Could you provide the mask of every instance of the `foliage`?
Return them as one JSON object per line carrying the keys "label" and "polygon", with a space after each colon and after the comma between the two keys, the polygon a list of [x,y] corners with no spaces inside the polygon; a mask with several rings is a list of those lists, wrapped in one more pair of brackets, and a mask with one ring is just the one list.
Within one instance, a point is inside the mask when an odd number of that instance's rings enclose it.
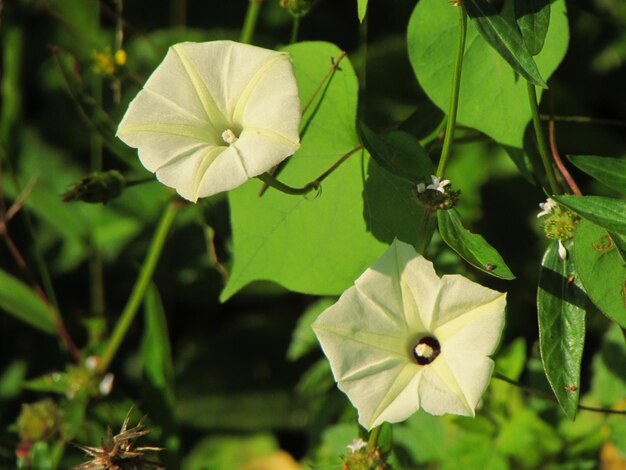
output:
{"label": "foliage", "polygon": [[[89,459],[128,468],[183,468],[239,469],[442,468],[553,469],[620,468],[626,465],[626,103],[624,84],[626,7],[618,0],[509,0],[279,1],[188,2],[183,0],[146,4],[119,0],[18,0],[0,3],[0,337],[4,350],[0,367],[0,467],[30,469],[85,468]],[[507,294],[506,328],[494,357],[495,371],[473,417],[432,416],[421,409],[403,422],[366,431],[358,426],[356,409],[339,390],[310,326],[397,239],[418,249],[440,274],[459,274]],[[195,203],[185,202],[142,167],[136,152],[114,136],[129,104],[174,43],[235,39],[290,55],[302,109],[299,149],[269,174]],[[347,445],[370,441],[355,453]]]}

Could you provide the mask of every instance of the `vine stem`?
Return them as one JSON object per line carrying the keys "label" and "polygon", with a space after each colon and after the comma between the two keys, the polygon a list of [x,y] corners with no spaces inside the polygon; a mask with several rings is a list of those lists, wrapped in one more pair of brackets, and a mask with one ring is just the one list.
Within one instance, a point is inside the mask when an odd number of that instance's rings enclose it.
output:
{"label": "vine stem", "polygon": [[467,25],[467,13],[463,7],[458,7],[460,12],[459,25],[459,35],[454,67],[448,116],[447,121],[443,145],[438,167],[436,171],[436,176],[440,178],[443,177],[451,151],[456,123],[458,108],[458,103],[460,88],[463,59],[466,39]]}
{"label": "vine stem", "polygon": [[293,44],[297,42],[298,38],[300,24],[301,18],[299,15],[294,15],[293,18],[292,29],[291,33],[290,44]]}
{"label": "vine stem", "polygon": [[252,41],[258,18],[261,7],[263,0],[250,0],[241,33],[240,42],[246,44],[250,44]]}
{"label": "vine stem", "polygon": [[296,188],[285,184],[276,179],[271,173],[267,172],[257,176],[257,178],[264,182],[268,186],[290,195],[305,195],[312,191],[320,188],[322,182],[329,176],[343,163],[351,156],[364,148],[363,145],[358,145],[342,156],[330,167],[316,179],[299,188]]}
{"label": "vine stem", "polygon": [[134,286],[130,297],[117,323],[98,366],[98,372],[103,373],[109,368],[110,364],[118,350],[135,316],[148,288],[165,243],[168,234],[180,205],[180,201],[174,201],[169,203],[164,212],[159,223],[151,243],[145,260],[141,268],[139,276]]}
{"label": "vine stem", "polygon": [[378,425],[380,426],[375,427],[370,433],[368,440],[367,448],[369,452],[371,452],[375,450],[377,446],[378,440],[382,429],[382,425]]}
{"label": "vine stem", "polygon": [[[508,383],[518,388],[527,393],[551,402],[558,403],[555,397],[538,389],[527,386],[517,381],[496,372],[494,372],[493,377]],[[611,414],[626,415],[626,410],[617,410],[581,405],[577,405],[578,410],[581,410],[606,414]]]}
{"label": "vine stem", "polygon": [[561,193],[551,162],[549,151],[546,143],[541,125],[541,121],[539,112],[535,87],[533,84],[527,81],[527,89],[532,116],[532,118],[538,149],[546,175],[552,194],[559,194]]}

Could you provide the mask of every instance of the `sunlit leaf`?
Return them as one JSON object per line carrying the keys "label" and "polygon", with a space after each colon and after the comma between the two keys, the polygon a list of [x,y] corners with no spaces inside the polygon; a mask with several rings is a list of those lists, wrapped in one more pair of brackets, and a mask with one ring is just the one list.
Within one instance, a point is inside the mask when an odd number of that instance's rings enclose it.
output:
{"label": "sunlit leaf", "polygon": [[[531,117],[525,80],[521,79],[490,45],[481,36],[474,24],[469,21],[461,81],[458,119],[460,123],[484,132],[499,143],[522,149],[524,132]],[[417,79],[428,96],[440,109],[447,111],[449,107],[451,82],[458,35],[458,12],[449,2],[437,0],[421,0],[416,6],[409,22],[408,33],[409,56]],[[565,55],[569,36],[564,0],[558,0],[551,4],[552,15],[544,48],[534,59],[543,78],[547,80],[552,74]]]}
{"label": "sunlit leaf", "polygon": [[587,220],[582,220],[577,227],[574,240],[574,253],[578,275],[586,293],[595,305],[607,316],[626,329],[626,265],[612,239],[606,231],[600,227]]}
{"label": "sunlit leaf", "polygon": [[620,159],[596,156],[568,155],[567,158],[576,166],[581,170],[588,174],[608,187],[620,192],[626,194],[626,160]]}
{"label": "sunlit leaf", "polygon": [[598,196],[564,196],[553,196],[554,200],[567,207],[581,216],[610,231],[614,231],[620,234],[626,234],[626,201],[622,200]]}
{"label": "sunlit leaf", "polygon": [[475,23],[483,37],[514,70],[535,85],[547,88],[545,81],[541,76],[536,63],[529,52],[519,31],[509,21],[499,14],[493,6],[486,0],[464,0],[463,5],[469,16]]}
{"label": "sunlit leaf", "polygon": [[368,0],[358,0],[358,12],[359,22],[363,22],[365,15],[367,11],[368,4]]}
{"label": "sunlit leaf", "polygon": [[439,232],[443,240],[466,261],[478,269],[484,272],[500,278],[510,280],[515,279],[515,277],[506,264],[504,260],[500,255],[481,235],[472,233],[463,227],[462,223],[458,214],[454,209],[437,211],[437,216]]}
{"label": "sunlit leaf", "polygon": [[[587,299],[570,253],[565,261],[559,256],[557,242],[553,241],[549,246],[542,261],[537,298],[540,350],[546,376],[561,407],[567,416],[573,420],[576,416],[579,396],[581,359],[585,340],[585,311]],[[566,248],[571,251],[571,242],[565,242]]]}

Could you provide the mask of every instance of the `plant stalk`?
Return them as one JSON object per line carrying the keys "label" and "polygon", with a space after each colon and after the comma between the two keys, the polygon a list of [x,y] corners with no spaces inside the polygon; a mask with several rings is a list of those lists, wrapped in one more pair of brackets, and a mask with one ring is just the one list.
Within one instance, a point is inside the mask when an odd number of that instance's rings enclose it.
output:
{"label": "plant stalk", "polygon": [[248,44],[252,43],[252,41],[258,18],[261,7],[263,0],[250,0],[246,15],[242,29],[240,40],[241,43]]}
{"label": "plant stalk", "polygon": [[547,180],[552,194],[561,194],[551,162],[550,155],[541,126],[541,121],[537,101],[537,97],[535,87],[533,84],[527,81],[527,86],[530,108],[531,108],[532,118],[538,149],[546,175]]}
{"label": "plant stalk", "polygon": [[456,124],[458,108],[458,104],[461,80],[461,76],[467,29],[467,13],[463,7],[458,7],[460,15],[459,22],[459,35],[454,67],[449,108],[443,145],[438,167],[436,171],[436,176],[440,178],[444,175],[451,151]]}
{"label": "plant stalk", "polygon": [[124,338],[125,337],[149,286],[158,261],[162,252],[166,239],[180,205],[179,201],[172,201],[166,208],[158,225],[141,270],[130,297],[118,321],[106,347],[105,351],[98,366],[98,372],[103,373],[108,369]]}

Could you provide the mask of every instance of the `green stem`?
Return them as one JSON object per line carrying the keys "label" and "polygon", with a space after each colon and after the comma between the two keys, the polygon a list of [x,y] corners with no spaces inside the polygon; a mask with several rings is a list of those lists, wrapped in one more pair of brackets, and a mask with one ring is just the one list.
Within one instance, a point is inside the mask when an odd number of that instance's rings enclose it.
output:
{"label": "green stem", "polygon": [[371,452],[375,450],[377,446],[378,440],[382,429],[382,425],[380,425],[376,427],[371,431],[369,436],[367,448],[369,452]]}
{"label": "green stem", "polygon": [[450,100],[447,122],[442,151],[436,174],[439,178],[443,177],[451,151],[457,117],[462,68],[466,37],[467,27],[467,13],[463,7],[458,7],[460,15],[459,22],[459,36],[455,60]]}
{"label": "green stem", "polygon": [[363,149],[363,145],[358,145],[338,159],[334,164],[317,178],[300,188],[295,188],[285,184],[276,179],[274,176],[266,172],[256,177],[264,182],[268,186],[272,187],[284,193],[291,195],[305,195],[312,191],[320,188],[322,182],[329,176],[342,164],[351,156],[357,152]]}
{"label": "green stem", "polygon": [[155,233],[143,265],[130,297],[115,327],[98,367],[99,373],[104,373],[109,367],[111,362],[118,350],[135,316],[148,288],[158,261],[164,246],[168,232],[174,220],[175,215],[179,207],[179,202],[175,201],[169,204],[163,214]]}
{"label": "green stem", "polygon": [[264,182],[265,184],[286,194],[293,195],[302,195],[306,194],[319,187],[319,185],[315,186],[313,182],[308,184],[303,187],[299,188],[292,187],[283,183],[278,180],[273,176],[267,172],[257,176],[257,178]]}
{"label": "green stem", "polygon": [[[97,221],[92,228],[90,244],[89,270],[89,274],[91,305],[91,313],[98,316],[104,314],[105,308],[103,265],[102,256],[95,240],[100,225]],[[91,129],[90,138],[90,166],[92,172],[101,172],[103,164],[103,137],[96,131]],[[102,78],[94,74],[91,86],[93,96],[97,106],[102,108]]]}
{"label": "green stem", "polygon": [[250,0],[243,26],[241,35],[240,42],[246,44],[251,44],[256,26],[256,25],[263,0]]}
{"label": "green stem", "polygon": [[553,195],[562,193],[557,182],[553,167],[551,163],[550,154],[545,140],[543,131],[541,127],[541,122],[538,108],[536,91],[534,85],[527,81],[527,88],[530,107],[531,109],[533,125],[537,143],[537,147],[543,164],[549,186]]}
{"label": "green stem", "polygon": [[301,18],[299,15],[294,15],[293,18],[292,29],[290,41],[290,44],[293,44],[297,42],[298,38],[300,24]]}
{"label": "green stem", "polygon": [[[508,383],[520,389],[526,393],[551,402],[558,403],[557,399],[552,395],[535,388],[527,386],[517,381],[496,372],[494,372],[493,377]],[[611,414],[626,415],[626,410],[618,410],[587,406],[583,405],[577,405],[578,410],[588,411],[606,414]]]}

